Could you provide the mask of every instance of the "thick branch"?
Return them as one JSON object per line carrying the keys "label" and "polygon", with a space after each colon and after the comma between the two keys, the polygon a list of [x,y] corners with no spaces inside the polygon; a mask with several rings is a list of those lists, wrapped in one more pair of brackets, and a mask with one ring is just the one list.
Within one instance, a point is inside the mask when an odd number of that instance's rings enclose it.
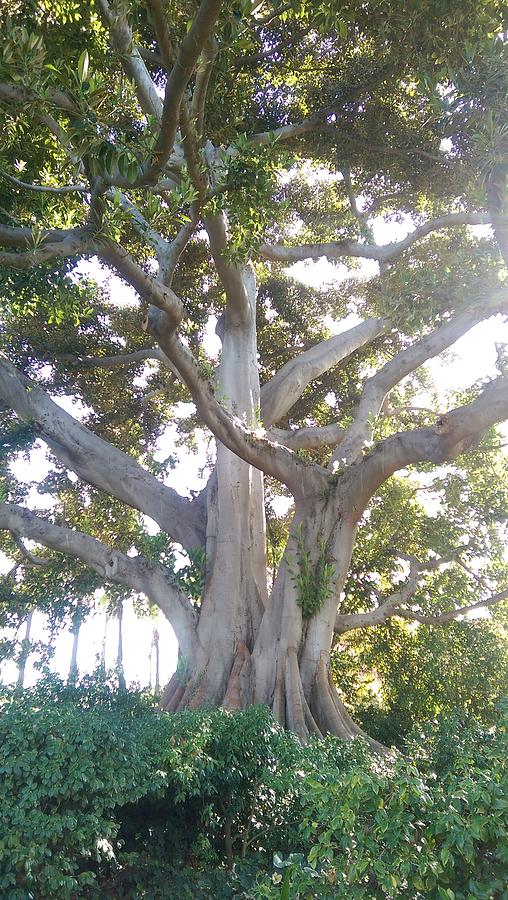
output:
{"label": "thick branch", "polygon": [[25,182],[5,172],[0,171],[0,176],[18,188],[40,193],[61,194],[76,193],[89,193],[91,189],[89,185],[80,184],[56,186],[34,184]]}
{"label": "thick branch", "polygon": [[472,310],[457,315],[446,323],[398,354],[365,382],[363,393],[352,424],[349,428],[338,452],[333,456],[332,465],[337,461],[348,464],[354,462],[361,454],[365,445],[371,441],[375,421],[381,410],[385,397],[400,381],[428,360],[443,352],[483,319],[508,307],[508,292],[501,290],[482,303],[478,302]]}
{"label": "thick branch", "polygon": [[91,250],[93,246],[92,239],[77,236],[57,243],[46,243],[40,248],[22,252],[0,251],[0,265],[19,270],[26,270],[53,260],[72,257],[80,253],[85,253]]}
{"label": "thick branch", "polygon": [[218,51],[218,44],[214,35],[211,35],[206,44],[201,57],[197,70],[195,87],[192,100],[192,118],[194,119],[196,131],[199,137],[202,138],[204,133],[204,126],[205,108],[207,93],[214,64]]}
{"label": "thick branch", "polygon": [[427,461],[441,464],[454,459],[460,454],[478,445],[486,431],[493,425],[508,419],[508,376],[501,376],[492,381],[473,402],[450,411],[440,418],[434,427],[417,429],[397,434],[379,443],[371,454],[349,469],[351,481],[350,487],[356,510],[361,511],[375,491],[395,472],[409,465]]}
{"label": "thick branch", "polygon": [[8,247],[25,249],[25,252],[0,251],[0,265],[21,270],[28,269],[44,263],[52,259],[66,258],[90,251],[93,247],[94,231],[90,226],[64,230],[57,229],[37,234],[27,227],[15,227],[0,224],[0,243]]}
{"label": "thick branch", "polygon": [[435,571],[452,562],[457,562],[461,553],[468,549],[468,544],[457,548],[446,556],[433,558],[423,563],[414,555],[395,550],[393,555],[410,563],[409,575],[406,581],[397,590],[387,597],[383,597],[380,592],[375,591],[379,604],[377,608],[366,613],[348,614],[337,614],[334,629],[338,633],[343,633],[350,630],[381,624],[391,617],[399,614],[399,610],[407,604],[418,590],[421,573]]}
{"label": "thick branch", "polygon": [[342,173],[351,211],[355,217],[364,225],[369,216],[369,210],[361,211],[358,206],[357,200],[352,183],[351,174],[349,169],[344,169]]}
{"label": "thick branch", "polygon": [[111,549],[90,536],[52,523],[39,517],[26,508],[7,503],[0,503],[0,528],[10,530],[54,550],[76,557],[107,580],[122,584],[134,591],[144,593],[157,604],[172,624],[183,652],[190,656],[196,641],[195,624],[195,614],[188,598],[173,585],[170,577],[163,566],[140,557],[130,557],[123,553]]}
{"label": "thick branch", "polygon": [[152,14],[156,39],[158,44],[163,67],[169,72],[174,58],[174,50],[168,28],[164,6],[162,0],[149,0],[149,4]]}
{"label": "thick branch", "polygon": [[261,414],[263,422],[267,428],[282,418],[300,397],[307,386],[314,380],[359,349],[372,341],[387,329],[389,322],[380,318],[365,321],[345,332],[328,339],[320,343],[287,362],[261,390]]}
{"label": "thick branch", "polygon": [[508,587],[500,592],[470,605],[457,608],[441,614],[433,615],[422,614],[414,610],[386,604],[368,613],[337,615],[334,628],[336,633],[341,634],[350,631],[382,624],[392,617],[397,617],[419,622],[423,624],[438,626],[457,619],[474,611],[487,608],[500,602],[508,597]]}
{"label": "thick branch", "polygon": [[309,486],[323,483],[328,479],[323,469],[315,465],[309,466],[287,448],[274,444],[265,437],[258,435],[249,429],[218,402],[210,382],[202,378],[198,365],[191,353],[176,336],[163,314],[152,308],[149,315],[149,329],[180,374],[182,379],[187,386],[196,405],[198,413],[217,439],[234,453],[251,465],[287,485],[294,495],[299,495]]}
{"label": "thick branch", "polygon": [[267,145],[273,143],[275,140],[280,141],[288,140],[312,132],[316,131],[316,124],[317,120],[316,116],[313,116],[297,124],[292,124],[281,126],[270,131],[253,134],[249,136],[249,142],[255,145]]}
{"label": "thick branch", "polygon": [[[161,281],[147,274],[121,245],[104,236],[98,237],[92,228],[88,227],[65,230],[55,230],[45,233],[35,244],[36,238],[31,228],[0,225],[0,243],[12,247],[30,247],[27,252],[0,252],[0,264],[19,269],[27,269],[53,259],[73,256],[80,252],[96,252],[99,257],[118,271],[121,276],[134,288],[144,301],[159,308],[168,314],[176,328],[183,316],[184,309],[181,301],[173,291]],[[151,237],[158,245],[164,243],[164,249],[172,247],[154,233]]]}
{"label": "thick branch", "polygon": [[508,598],[508,587],[500,592],[490,597],[480,600],[473,604],[466,606],[437,615],[425,615],[409,609],[401,609],[395,612],[398,616],[425,624],[430,625],[441,625],[465,615],[476,610],[485,609],[498,603]]}
{"label": "thick branch", "polygon": [[302,449],[310,450],[313,449],[319,449],[326,446],[334,446],[341,442],[345,433],[345,429],[335,424],[331,424],[326,426],[314,426],[304,427],[294,430],[284,430],[273,427],[267,432],[267,436],[270,440],[283,445],[295,451]]}
{"label": "thick branch", "polygon": [[151,65],[161,69],[166,69],[164,62],[161,55],[154,51],[141,46],[138,46],[137,48],[139,52],[142,59]]}
{"label": "thick branch", "polygon": [[51,560],[47,558],[35,555],[27,548],[19,536],[16,532],[12,532],[15,542],[23,557],[31,566],[40,567],[46,567],[51,565]]}
{"label": "thick branch", "polygon": [[198,203],[194,201],[189,211],[189,221],[183,224],[172,241],[168,242],[166,247],[163,253],[159,255],[159,279],[170,289],[178,262],[182,254],[192,237],[196,229],[199,219],[199,212],[200,208]]}
{"label": "thick branch", "polygon": [[[0,100],[17,107],[21,104],[32,103],[40,100],[36,93],[20,85],[16,85],[7,83],[0,83]],[[68,113],[72,116],[80,116],[80,111],[73,99],[67,94],[59,90],[52,89],[45,91],[45,99],[49,101],[52,105]]]}
{"label": "thick branch", "polygon": [[149,223],[137,207],[126,195],[119,191],[109,191],[107,196],[111,199],[118,198],[118,202],[122,209],[126,212],[130,219],[135,230],[140,237],[155,250],[159,257],[163,255],[167,250],[169,244]]}
{"label": "thick branch", "polygon": [[250,314],[250,306],[248,293],[249,289],[255,290],[255,274],[251,265],[237,266],[225,262],[224,253],[228,245],[227,222],[224,212],[217,215],[206,219],[204,224],[210,241],[210,246],[216,269],[226,294],[228,313],[232,320],[244,321],[245,317]]}
{"label": "thick branch", "polygon": [[38,244],[33,229],[22,226],[16,227],[0,224],[0,244],[9,247],[20,249],[33,249],[37,246],[43,246],[48,243],[54,245],[67,242],[71,240],[89,240],[93,235],[93,231],[90,226],[71,229],[55,229],[47,231],[41,231],[38,235]]}
{"label": "thick branch", "polygon": [[165,532],[188,549],[204,545],[204,525],[201,509],[194,508],[190,502],[146,472],[133,458],[95,435],[58,406],[39,386],[23,375],[4,357],[0,355],[0,398],[22,418],[31,423],[37,433],[48,445],[62,463],[90,484],[110,494],[154,519]]}
{"label": "thick branch", "polygon": [[138,49],[134,44],[132,32],[124,12],[112,10],[107,0],[98,0],[98,4],[104,19],[109,27],[113,46],[118,50],[124,70],[134,83],[138,99],[145,115],[154,117],[160,122],[163,112],[163,104],[157,93],[155,85],[149,73]]}
{"label": "thick branch", "polygon": [[183,317],[184,311],[183,304],[176,294],[159,280],[147,274],[134,260],[127,250],[115,242],[103,237],[97,247],[97,254],[106,262],[114,267],[121,275],[137,292],[145,302],[157,307],[166,313],[171,320],[174,328],[178,326]]}
{"label": "thick branch", "polygon": [[428,221],[415,229],[403,240],[385,245],[379,245],[372,243],[363,243],[348,239],[317,244],[307,244],[295,246],[287,246],[280,244],[262,244],[259,249],[260,255],[267,260],[289,264],[308,259],[317,260],[323,257],[330,259],[341,259],[345,257],[372,259],[384,264],[392,262],[415,243],[434,232],[467,225],[491,224],[492,218],[490,214],[482,213],[452,213]]}
{"label": "thick branch", "polygon": [[206,42],[210,39],[221,9],[221,0],[203,0],[189,30],[182,42],[175,62],[166,83],[164,103],[161,122],[161,126],[152,161],[145,175],[146,181],[153,181],[169,158],[172,152],[179,122],[181,104],[186,87]]}

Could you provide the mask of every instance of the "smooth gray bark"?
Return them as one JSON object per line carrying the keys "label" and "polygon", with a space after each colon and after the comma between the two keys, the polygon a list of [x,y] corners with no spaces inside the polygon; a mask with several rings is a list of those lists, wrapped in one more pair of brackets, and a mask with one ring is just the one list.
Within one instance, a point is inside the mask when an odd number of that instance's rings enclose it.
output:
{"label": "smooth gray bark", "polygon": [[[372,430],[389,392],[426,360],[443,351],[480,320],[508,307],[507,291],[475,305],[409,346],[367,379],[352,423],[346,430],[334,423],[324,428],[276,429],[311,382],[392,328],[390,321],[372,318],[290,360],[260,391],[256,336],[256,280],[253,266],[227,263],[227,214],[207,218],[203,210],[219,176],[220,152],[203,135],[206,91],[217,49],[213,32],[222,4],[216,0],[203,0],[181,45],[173,49],[161,4],[151,3],[160,59],[169,74],[162,103],[125,15],[99,0],[99,7],[110,32],[111,44],[145,114],[154,117],[155,149],[147,154],[134,186],[118,175],[105,179],[105,187],[123,188],[119,200],[137,235],[157,255],[158,275],[149,274],[124,247],[98,231],[97,209],[92,207],[98,184],[90,183],[91,205],[86,227],[52,230],[41,238],[29,228],[0,225],[0,263],[19,270],[93,251],[131,285],[150,309],[146,327],[162,348],[155,353],[187,386],[201,419],[217,440],[217,462],[206,491],[192,504],[159,482],[132,458],[99,438],[58,407],[41,388],[17,371],[5,358],[0,357],[0,398],[32,426],[60,461],[86,482],[150,516],[168,535],[188,549],[206,548],[206,582],[199,612],[176,586],[164,566],[123,554],[84,534],[56,525],[15,504],[0,503],[0,527],[81,560],[104,578],[146,595],[170,620],[178,637],[181,665],[162,696],[167,709],[214,704],[235,710],[255,701],[269,705],[277,719],[305,739],[330,732],[349,739],[360,732],[342,705],[329,673],[329,652],[334,631],[371,625],[391,613],[437,624],[444,616],[417,617],[403,589],[379,612],[352,617],[337,615],[360,517],[377,488],[397,470],[418,461],[446,462],[473,447],[492,424],[508,418],[508,383],[505,375],[493,381],[472,402],[441,417],[433,427],[402,432],[371,448]],[[176,332],[185,314],[185,303],[171,288],[176,265],[201,221],[207,233],[211,258],[225,294],[220,367],[213,385],[203,377],[198,362]],[[417,226],[405,239],[383,246],[368,241],[346,240],[292,247],[262,244],[260,257],[285,264],[303,259],[369,258],[386,267],[430,233],[466,225],[492,223],[505,262],[508,242],[501,190],[506,188],[504,176],[488,185],[488,211],[451,212]],[[197,195],[188,220],[171,241],[154,230],[129,195],[134,191],[157,195],[177,185],[184,161]],[[269,475],[288,488],[296,503],[288,543],[269,595],[267,581],[263,477]],[[44,98],[57,117],[35,112],[79,172],[80,185],[56,187],[60,193],[80,193],[84,172],[60,120],[80,115],[74,99],[62,91],[52,91]],[[301,122],[249,137],[253,145],[337,129],[326,121],[330,111],[322,108]],[[303,553],[317,572],[325,557],[331,570],[319,603],[309,609],[296,575]],[[304,462],[297,450],[338,445],[328,469]],[[36,100],[34,92],[18,85],[0,84],[0,98],[14,107]],[[364,225],[376,210],[376,200],[366,212],[359,210],[349,172],[344,173],[352,213]],[[106,364],[128,364],[141,356],[138,351]],[[184,93],[195,74],[195,92],[189,104]],[[499,601],[505,591],[482,602],[482,606]],[[118,663],[122,656],[120,630]]]}
{"label": "smooth gray bark", "polygon": [[20,653],[18,664],[18,675],[15,689],[17,694],[23,694],[27,662],[30,652],[30,640],[33,617],[33,609],[28,615],[25,621],[25,632]]}
{"label": "smooth gray bark", "polygon": [[76,680],[78,676],[78,655],[79,641],[81,626],[81,618],[77,617],[74,623],[71,631],[73,638],[68,678],[69,682],[72,682]]}

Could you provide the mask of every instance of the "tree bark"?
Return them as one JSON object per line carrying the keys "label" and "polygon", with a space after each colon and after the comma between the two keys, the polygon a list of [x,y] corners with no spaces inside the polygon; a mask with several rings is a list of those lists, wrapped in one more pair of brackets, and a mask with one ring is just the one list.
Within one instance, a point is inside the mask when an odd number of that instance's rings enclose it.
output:
{"label": "tree bark", "polygon": [[154,651],[155,661],[154,686],[154,689],[157,694],[160,690],[160,658],[159,635],[158,627],[154,627],[153,636],[152,646]]}
{"label": "tree bark", "polygon": [[[269,601],[267,583],[263,475],[218,441],[216,464],[207,493],[206,579],[197,632],[197,654],[181,664],[164,692],[161,703],[168,710],[209,705],[238,710],[254,702],[269,705],[278,721],[292,730],[305,742],[311,733],[321,736],[329,732],[348,739],[361,732],[342,705],[329,673],[329,653],[334,630],[338,597],[343,588],[349,567],[359,513],[342,507],[351,501],[333,489],[326,495],[315,483],[301,484],[289,540]],[[220,403],[249,427],[256,427],[260,400],[255,323],[256,285],[251,267],[233,270],[229,266],[223,276],[228,288],[228,304],[220,326],[222,353],[217,379],[216,395]],[[330,349],[334,357],[346,355],[364,341],[362,328]],[[365,337],[374,337],[382,331],[385,323],[376,321],[365,326]],[[321,595],[312,581],[321,579]]]}
{"label": "tree bark", "polygon": [[117,613],[118,635],[117,652],[116,665],[118,677],[119,688],[122,690],[126,690],[126,684],[123,663],[123,601],[119,600],[117,604]]}
{"label": "tree bark", "polygon": [[18,674],[15,691],[17,695],[23,694],[26,669],[26,665],[30,651],[30,637],[33,618],[33,609],[27,616],[25,624],[25,635],[22,643],[22,647],[19,658],[18,669]]}
{"label": "tree bark", "polygon": [[[191,672],[179,705],[223,704],[231,708],[241,705],[236,684],[247,662],[267,600],[263,474],[217,441],[217,461],[207,494],[206,576],[197,634],[198,642],[197,658],[190,665]],[[238,296],[233,285],[231,298],[221,326],[222,356],[217,378],[216,394],[222,406],[244,422],[247,427],[256,428],[260,397],[255,320],[256,284],[252,267],[246,267],[238,274],[242,295]]]}
{"label": "tree bark", "polygon": [[76,617],[71,630],[73,636],[73,640],[69,670],[68,679],[69,682],[76,682],[78,675],[78,662],[77,662],[79,643],[79,639],[82,621],[80,617]]}

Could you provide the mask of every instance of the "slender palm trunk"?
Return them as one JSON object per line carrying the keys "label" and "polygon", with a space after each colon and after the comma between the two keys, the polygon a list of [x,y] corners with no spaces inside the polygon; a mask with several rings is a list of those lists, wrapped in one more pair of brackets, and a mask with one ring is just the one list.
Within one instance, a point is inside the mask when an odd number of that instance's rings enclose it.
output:
{"label": "slender palm trunk", "polygon": [[159,632],[156,626],[154,629],[152,646],[153,646],[155,661],[155,672],[154,689],[157,694],[160,690],[160,659],[159,636]]}
{"label": "slender palm trunk", "polygon": [[76,681],[78,674],[78,657],[79,641],[81,626],[82,623],[80,618],[76,618],[74,622],[72,628],[73,641],[69,668],[68,681],[71,682]]}
{"label": "slender palm trunk", "polygon": [[105,619],[104,630],[101,645],[100,668],[104,674],[106,670],[106,656],[107,636],[109,621],[109,615],[107,610],[105,614]]}
{"label": "slender palm trunk", "polygon": [[18,669],[18,676],[16,684],[16,694],[23,694],[26,670],[26,665],[30,650],[30,638],[33,619],[33,610],[28,615],[25,621],[25,635],[22,642],[22,646],[19,658]]}
{"label": "slender palm trunk", "polygon": [[118,676],[118,681],[120,689],[124,690],[126,688],[126,684],[123,663],[123,601],[119,600],[117,606],[118,639],[116,665]]}

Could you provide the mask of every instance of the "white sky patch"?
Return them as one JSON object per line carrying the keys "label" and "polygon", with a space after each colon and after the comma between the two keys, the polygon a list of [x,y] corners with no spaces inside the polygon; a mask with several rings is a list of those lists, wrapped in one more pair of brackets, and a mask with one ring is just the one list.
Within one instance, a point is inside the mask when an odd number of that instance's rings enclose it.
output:
{"label": "white sky patch", "polygon": [[149,535],[153,536],[158,533],[159,533],[160,529],[158,525],[152,518],[147,515],[142,515],[143,523]]}
{"label": "white sky patch", "polygon": [[9,464],[9,469],[18,481],[26,484],[36,482],[41,482],[55,468],[50,463],[46,456],[45,445],[40,441],[36,441],[28,454],[21,452],[17,453],[12,459]]}
{"label": "white sky patch", "polygon": [[485,225],[479,225],[469,226],[469,230],[473,237],[480,239],[485,238],[492,238],[493,235],[492,226],[487,224]]}
{"label": "white sky patch", "polygon": [[381,245],[385,245],[403,240],[410,232],[414,230],[415,225],[410,215],[406,214],[400,217],[400,221],[390,221],[389,223],[382,217],[375,217],[372,221],[371,225],[375,243]]}
{"label": "white sky patch", "polygon": [[293,505],[293,499],[282,495],[278,495],[271,499],[270,504],[276,516],[281,517],[286,515],[289,510]]}
{"label": "white sky patch", "polygon": [[154,367],[148,363],[142,367],[141,372],[134,377],[132,381],[133,385],[138,387],[145,388],[147,385],[149,377],[154,373]]}
{"label": "white sky patch", "polygon": [[343,264],[335,264],[329,261],[324,256],[317,260],[302,260],[285,269],[286,273],[307,286],[323,291],[328,286],[340,283],[347,278],[363,279],[373,277],[379,273],[378,263],[374,260],[362,260],[358,267],[350,270]]}
{"label": "white sky patch", "polygon": [[[173,468],[168,469],[164,477],[164,483],[178,491],[182,496],[191,497],[193,491],[198,491],[204,488],[208,479],[208,465],[211,460],[210,438],[202,428],[194,429],[195,449],[195,454],[185,446],[179,446],[177,424],[171,424],[164,431],[157,441],[154,457],[157,462],[162,462],[171,455],[177,460]],[[181,402],[175,405],[175,418],[184,418],[195,412],[194,404]]]}
{"label": "white sky patch", "polygon": [[78,275],[82,275],[91,279],[101,286],[107,288],[110,301],[119,307],[128,306],[135,306],[139,305],[139,301],[138,296],[133,288],[128,285],[121,279],[102,266],[97,258],[95,257],[89,260],[80,260],[73,271]]}
{"label": "white sky patch", "polygon": [[52,378],[54,372],[53,367],[49,364],[42,366],[40,370],[38,371],[37,376],[38,380],[43,382],[48,381]]}
{"label": "white sky patch", "polygon": [[218,359],[221,351],[221,340],[215,332],[217,321],[217,316],[210,316],[206,324],[204,332],[203,345],[205,351],[210,358],[214,360]]}
{"label": "white sky patch", "polygon": [[91,408],[86,406],[82,401],[77,398],[68,395],[58,396],[51,395],[53,402],[76,419],[80,421],[93,412]]}
{"label": "white sky patch", "polygon": [[459,339],[447,353],[430,361],[427,365],[436,380],[438,388],[452,391],[461,390],[480,379],[494,378],[499,373],[496,367],[497,352],[496,344],[506,345],[508,350],[508,322],[499,315],[478,324],[465,335]]}
{"label": "white sky patch", "polygon": [[349,315],[340,320],[336,320],[328,315],[323,318],[325,327],[328,328],[332,335],[337,335],[342,333],[361,323],[362,321],[361,317],[354,313],[350,313]]}
{"label": "white sky patch", "polygon": [[193,402],[188,402],[180,401],[174,405],[173,410],[173,418],[178,419],[186,418],[192,415],[196,412],[196,408]]}
{"label": "white sky patch", "polygon": [[[127,684],[138,684],[142,687],[149,686],[151,674],[153,685],[155,674],[155,660],[153,655],[150,672],[150,653],[154,627],[158,628],[160,639],[160,674],[162,687],[169,680],[176,667],[178,646],[173,629],[165,617],[160,614],[155,619],[147,616],[140,617],[135,614],[132,601],[125,601],[124,606],[123,627],[124,667]],[[104,610],[97,609],[81,626],[78,651],[78,664],[80,675],[93,672],[100,660],[106,625],[106,615]],[[55,653],[50,669],[63,678],[68,677],[73,639],[70,631],[65,630],[58,634],[55,643]],[[118,637],[118,623],[113,617],[108,622],[106,636],[106,668],[115,666]],[[35,613],[32,625],[31,640],[48,642],[49,638],[43,614]],[[1,666],[0,673],[3,683],[14,684],[17,678],[17,667],[10,661]],[[35,658],[28,658],[25,685],[32,686],[40,676],[40,672],[33,665]],[[24,636],[24,626],[21,627],[20,637]]]}

